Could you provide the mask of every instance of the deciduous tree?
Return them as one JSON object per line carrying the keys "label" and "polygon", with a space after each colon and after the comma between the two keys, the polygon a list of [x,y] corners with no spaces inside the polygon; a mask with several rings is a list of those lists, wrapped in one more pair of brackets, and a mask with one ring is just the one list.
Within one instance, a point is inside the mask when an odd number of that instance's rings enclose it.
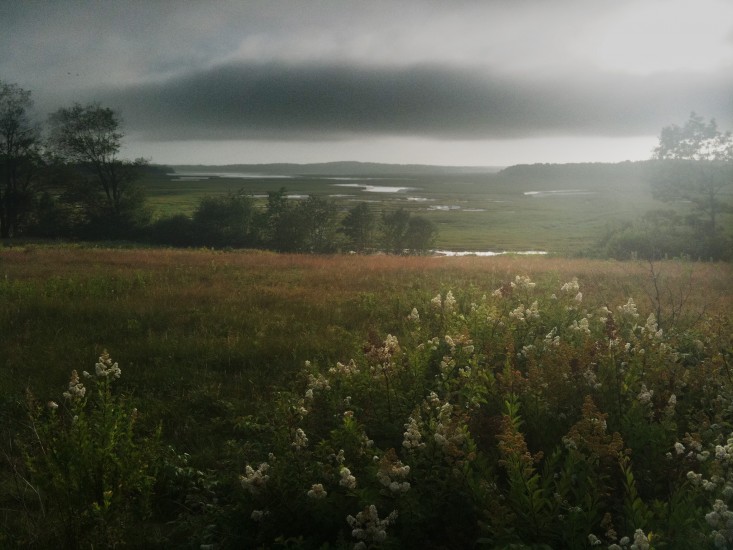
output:
{"label": "deciduous tree", "polygon": [[40,161],[39,132],[29,119],[29,111],[32,106],[31,92],[23,89],[15,84],[0,82],[0,237],[5,238],[14,236],[22,225],[24,219],[32,210],[35,187],[38,180]]}
{"label": "deciduous tree", "polygon": [[51,130],[49,142],[52,149],[62,160],[76,168],[77,176],[68,186],[68,196],[83,207],[93,225],[112,236],[128,231],[141,221],[144,213],[144,192],[137,183],[142,167],[146,163],[142,158],[133,162],[118,158],[124,135],[119,115],[113,110],[93,103],[84,106],[79,104],[60,109],[49,118]]}
{"label": "deciduous tree", "polygon": [[342,222],[342,232],[345,234],[354,250],[358,252],[363,252],[372,244],[373,236],[376,225],[376,218],[366,202],[362,202],[349,210]]}
{"label": "deciduous tree", "polygon": [[654,195],[661,200],[688,203],[691,207],[688,217],[688,222],[697,228],[701,237],[714,238],[718,235],[721,214],[732,211],[731,205],[727,198],[733,188],[733,138],[730,132],[720,132],[714,119],[707,122],[700,116],[693,112],[688,120],[683,126],[673,125],[663,128],[653,158],[659,162],[655,164],[652,180]]}

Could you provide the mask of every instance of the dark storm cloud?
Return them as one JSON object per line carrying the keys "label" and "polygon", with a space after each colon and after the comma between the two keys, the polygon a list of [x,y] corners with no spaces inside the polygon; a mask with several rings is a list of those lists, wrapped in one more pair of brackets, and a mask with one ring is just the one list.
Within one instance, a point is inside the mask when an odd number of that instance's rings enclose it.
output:
{"label": "dark storm cloud", "polygon": [[336,64],[239,63],[222,66],[157,83],[136,85],[114,90],[98,90],[94,98],[120,109],[131,132],[139,132],[148,139],[239,139],[243,138],[314,139],[367,135],[417,135],[446,138],[507,138],[552,135],[589,135],[626,136],[656,133],[661,126],[684,119],[693,110],[706,114],[716,114],[726,128],[733,118],[730,92],[733,88],[733,71],[717,76],[682,74],[636,76],[595,72],[559,74],[551,76],[512,76],[507,72],[491,76],[483,71],[435,65],[420,65],[404,68],[371,67]]}

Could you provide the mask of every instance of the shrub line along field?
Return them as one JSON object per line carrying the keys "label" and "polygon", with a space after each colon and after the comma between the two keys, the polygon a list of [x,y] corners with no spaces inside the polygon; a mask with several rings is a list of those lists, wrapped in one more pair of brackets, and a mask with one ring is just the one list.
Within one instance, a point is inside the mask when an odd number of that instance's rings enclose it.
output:
{"label": "shrub line along field", "polygon": [[[180,173],[150,176],[144,181],[150,204],[157,216],[192,212],[202,197],[230,192],[241,192],[251,195],[263,205],[266,193],[285,187],[293,197],[302,197],[311,194],[334,200],[344,212],[359,202],[367,202],[379,213],[402,207],[437,224],[439,231],[436,248],[453,250],[500,251],[544,250],[556,253],[576,253],[590,249],[610,225],[621,220],[632,221],[649,209],[667,207],[652,198],[647,178],[648,164],[643,162],[615,164],[539,165],[514,166],[498,172],[441,172],[434,166],[432,172],[390,174],[383,172],[368,173],[278,174],[244,174],[239,171],[226,172],[226,167],[179,167]],[[393,188],[393,192],[373,192],[372,187],[380,189]]]}
{"label": "shrub line along field", "polygon": [[[269,252],[107,248],[27,245],[0,249],[0,383],[6,462],[2,470],[2,541],[20,545],[66,537],[68,547],[156,541],[162,547],[188,547],[190,540],[223,548],[259,545],[268,547],[291,537],[309,548],[340,540],[336,547],[350,547],[359,540],[377,544],[389,529],[392,547],[463,544],[553,541],[557,547],[586,547],[589,535],[613,542],[604,513],[625,536],[653,531],[672,548],[676,529],[702,543],[720,532],[702,525],[716,494],[681,485],[685,474],[663,458],[675,445],[725,445],[726,409],[730,380],[724,376],[730,356],[731,265],[674,261],[625,262],[520,256],[481,258],[277,255]],[[108,443],[85,446],[113,429],[104,411],[122,413],[136,410],[114,421],[115,430],[134,420],[138,427],[114,438],[130,469],[104,454],[105,473],[98,481],[117,479],[102,495],[89,480],[90,500],[65,507],[64,499],[87,490],[75,477],[36,477],[61,466],[87,471]],[[105,349],[122,368],[122,378],[111,358],[98,362],[96,387],[88,378],[69,382],[69,371],[91,368]],[[433,434],[428,447],[402,448],[402,437],[416,430]],[[31,410],[39,436],[29,438],[25,390],[30,390],[40,404]],[[694,465],[694,458],[683,467],[708,479],[727,479],[728,473]],[[42,463],[41,444],[71,451]],[[541,483],[536,506],[519,487]],[[41,428],[56,418],[52,403],[67,422],[45,432]],[[389,471],[398,493],[380,485]],[[562,485],[583,471],[583,486]],[[587,431],[607,418],[608,433]],[[15,449],[37,449],[23,463]],[[83,400],[78,383],[97,389]],[[621,438],[629,453],[616,464]],[[674,393],[681,403],[672,417],[669,407]],[[675,513],[693,519],[675,528]],[[605,306],[618,326],[601,320]],[[515,530],[534,516],[531,530]],[[449,514],[448,524],[432,514]],[[257,489],[270,478],[267,492]]]}

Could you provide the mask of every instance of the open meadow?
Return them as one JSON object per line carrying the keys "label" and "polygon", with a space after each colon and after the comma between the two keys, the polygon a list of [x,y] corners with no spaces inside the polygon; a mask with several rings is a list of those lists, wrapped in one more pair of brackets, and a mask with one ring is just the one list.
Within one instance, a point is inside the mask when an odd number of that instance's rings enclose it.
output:
{"label": "open meadow", "polygon": [[0,248],[0,341],[3,444],[1,544],[15,546],[109,547],[119,543],[157,547],[350,547],[359,542],[386,547],[527,547],[540,542],[559,548],[585,548],[595,540],[620,545],[622,537],[650,537],[658,548],[705,547],[728,535],[721,495],[733,489],[733,441],[731,437],[731,265],[674,261],[626,262],[519,256],[480,258],[279,255],[268,252],[105,248],[30,245]]}
{"label": "open meadow", "polygon": [[[404,208],[435,223],[438,229],[436,248],[454,250],[499,251],[539,250],[563,254],[586,252],[595,245],[607,229],[617,223],[635,220],[648,210],[670,206],[653,199],[647,180],[647,163],[641,163],[515,166],[501,171],[441,171],[435,167],[417,172],[404,168],[401,173],[391,174],[386,170],[355,174],[354,166],[324,165],[322,174],[299,173],[293,168],[256,173],[256,167],[243,167],[239,170],[211,167],[177,167],[175,173],[152,175],[144,183],[155,216],[192,213],[199,201],[206,196],[239,192],[252,196],[260,205],[264,205],[267,193],[285,187],[294,201],[313,195],[334,201],[344,213],[358,202],[368,202],[378,213]],[[391,166],[393,171],[399,172],[400,166]]]}

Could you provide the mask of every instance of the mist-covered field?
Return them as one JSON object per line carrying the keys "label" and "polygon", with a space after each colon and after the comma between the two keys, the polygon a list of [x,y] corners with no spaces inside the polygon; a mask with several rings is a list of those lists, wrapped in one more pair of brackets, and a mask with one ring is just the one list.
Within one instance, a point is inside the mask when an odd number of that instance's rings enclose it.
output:
{"label": "mist-covered field", "polygon": [[539,250],[554,253],[580,253],[593,246],[609,226],[638,219],[646,210],[671,207],[653,199],[646,177],[647,163],[621,163],[617,164],[531,165],[480,171],[441,169],[437,167],[404,168],[400,174],[390,175],[388,170],[397,171],[399,165],[383,166],[380,171],[346,165],[321,165],[322,174],[303,174],[291,166],[258,173],[255,166],[235,168],[183,166],[166,176],[161,175],[145,181],[151,205],[158,216],[192,212],[204,196],[239,191],[257,198],[264,205],[266,193],[285,187],[294,201],[311,194],[333,200],[345,211],[361,201],[371,203],[377,212],[404,208],[437,223],[438,231],[436,249],[486,251],[516,251]]}

